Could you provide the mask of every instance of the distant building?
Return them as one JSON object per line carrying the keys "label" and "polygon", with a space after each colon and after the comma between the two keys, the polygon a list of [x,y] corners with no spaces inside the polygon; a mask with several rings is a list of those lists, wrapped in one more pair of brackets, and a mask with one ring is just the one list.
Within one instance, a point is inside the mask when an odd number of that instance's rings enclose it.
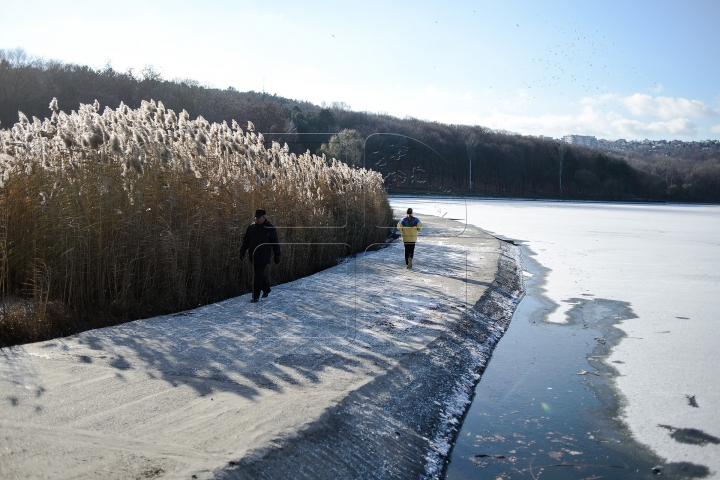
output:
{"label": "distant building", "polygon": [[584,145],[590,147],[597,147],[597,140],[595,136],[571,135],[567,135],[562,138],[565,143],[572,144]]}

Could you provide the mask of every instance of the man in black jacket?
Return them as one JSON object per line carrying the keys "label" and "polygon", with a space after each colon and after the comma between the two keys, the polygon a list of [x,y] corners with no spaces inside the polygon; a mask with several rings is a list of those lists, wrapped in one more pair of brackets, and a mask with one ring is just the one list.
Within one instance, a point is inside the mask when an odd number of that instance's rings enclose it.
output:
{"label": "man in black jacket", "polygon": [[240,254],[241,259],[244,258],[246,252],[249,252],[249,258],[254,267],[254,272],[253,289],[251,303],[259,302],[260,292],[262,289],[263,297],[267,297],[271,290],[269,285],[264,275],[265,268],[270,263],[271,257],[271,248],[274,255],[275,264],[279,264],[281,254],[277,232],[275,227],[267,220],[265,209],[258,209],[255,213],[254,222],[249,225],[243,238]]}

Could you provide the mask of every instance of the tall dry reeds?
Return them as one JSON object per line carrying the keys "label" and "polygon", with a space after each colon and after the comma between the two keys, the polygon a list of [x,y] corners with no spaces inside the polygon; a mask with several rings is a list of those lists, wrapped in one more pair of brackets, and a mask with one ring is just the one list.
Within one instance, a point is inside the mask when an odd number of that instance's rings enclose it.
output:
{"label": "tall dry reeds", "polygon": [[125,105],[100,112],[100,104],[84,105],[69,115],[61,111],[53,98],[50,119],[27,118],[20,112],[20,121],[9,130],[0,130],[0,290],[3,299],[0,314],[0,346],[38,340],[123,321],[182,310],[247,292],[251,279],[251,267],[239,259],[239,246],[255,208],[265,208],[286,246],[281,265],[272,269],[273,282],[285,282],[330,266],[340,257],[385,239],[391,214],[380,174],[309,154],[297,155],[275,142],[269,149],[250,123],[244,132],[237,123],[212,124],[200,117],[192,121],[184,110],[178,114],[150,100],[134,111]]}

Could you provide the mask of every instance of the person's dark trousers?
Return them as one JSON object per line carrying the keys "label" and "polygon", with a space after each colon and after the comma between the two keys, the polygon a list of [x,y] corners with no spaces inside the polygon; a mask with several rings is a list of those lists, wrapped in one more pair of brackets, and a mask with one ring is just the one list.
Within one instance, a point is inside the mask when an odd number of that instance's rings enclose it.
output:
{"label": "person's dark trousers", "polygon": [[253,299],[258,299],[260,296],[260,292],[269,293],[270,291],[270,286],[265,278],[264,271],[267,265],[268,264],[254,264],[253,296]]}
{"label": "person's dark trousers", "polygon": [[405,252],[405,260],[407,266],[409,259],[414,257],[415,243],[413,242],[406,242],[405,244],[404,242]]}

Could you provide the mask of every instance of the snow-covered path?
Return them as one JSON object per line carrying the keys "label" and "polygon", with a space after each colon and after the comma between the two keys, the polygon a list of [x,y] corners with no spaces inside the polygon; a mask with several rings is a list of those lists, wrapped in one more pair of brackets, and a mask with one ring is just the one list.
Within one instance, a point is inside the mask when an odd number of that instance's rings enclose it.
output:
{"label": "snow-covered path", "polygon": [[[486,234],[452,221],[426,217],[412,270],[404,269],[402,243],[362,255],[313,276],[274,287],[270,297],[252,305],[246,295],[178,314],[137,321],[51,341],[0,350],[0,401],[5,403],[0,414],[0,476],[53,478],[260,477],[291,472],[299,477],[325,477],[330,473],[380,479],[419,471],[431,476],[438,472],[458,417],[467,404],[473,383],[507,324],[521,293],[518,251]],[[322,443],[337,435],[333,443],[347,442],[345,449]],[[352,453],[375,449],[376,459]],[[315,451],[308,447],[307,438],[314,438]],[[331,459],[323,449],[335,451]]]}

